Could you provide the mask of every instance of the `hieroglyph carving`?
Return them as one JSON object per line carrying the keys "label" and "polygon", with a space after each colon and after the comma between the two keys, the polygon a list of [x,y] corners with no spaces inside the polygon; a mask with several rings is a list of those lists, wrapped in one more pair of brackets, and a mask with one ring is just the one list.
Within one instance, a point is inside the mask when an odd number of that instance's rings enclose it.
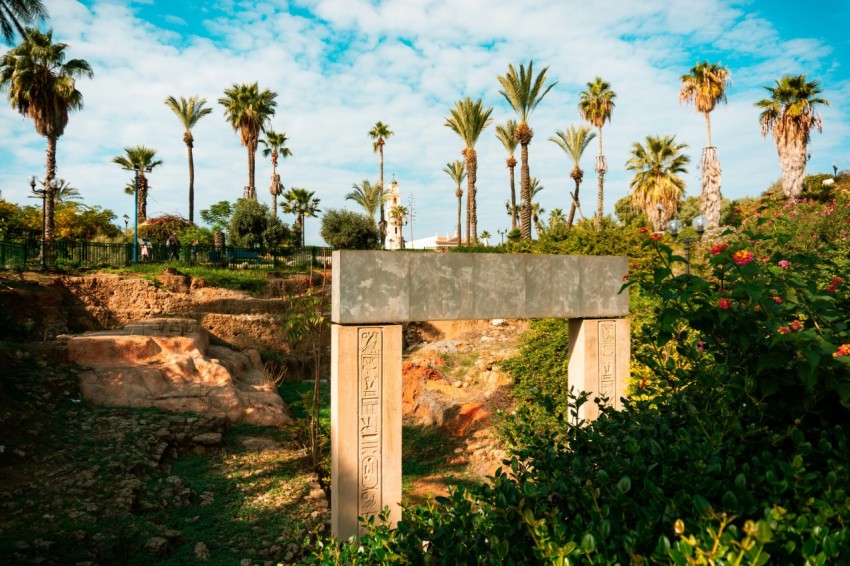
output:
{"label": "hieroglyph carving", "polygon": [[604,320],[599,322],[598,327],[599,334],[598,339],[599,348],[598,352],[599,362],[599,370],[598,375],[599,381],[597,390],[599,393],[600,397],[608,398],[610,402],[617,403],[616,388],[616,322],[612,320]]}
{"label": "hieroglyph carving", "polygon": [[359,492],[358,515],[363,517],[379,513],[382,507],[381,496],[381,439],[382,435],[381,412],[383,347],[381,329],[363,328],[358,331],[358,419],[359,426],[358,437],[358,488]]}

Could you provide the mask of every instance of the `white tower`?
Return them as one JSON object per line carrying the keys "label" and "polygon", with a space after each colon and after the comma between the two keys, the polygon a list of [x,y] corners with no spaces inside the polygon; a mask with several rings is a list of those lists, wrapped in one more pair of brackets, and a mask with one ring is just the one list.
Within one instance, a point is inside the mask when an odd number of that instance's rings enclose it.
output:
{"label": "white tower", "polygon": [[394,179],[387,191],[387,199],[385,202],[385,209],[389,217],[387,219],[387,236],[385,242],[385,248],[388,250],[400,250],[403,236],[402,230],[403,226],[399,225],[398,222],[391,213],[396,207],[400,205],[400,193],[398,184]]}

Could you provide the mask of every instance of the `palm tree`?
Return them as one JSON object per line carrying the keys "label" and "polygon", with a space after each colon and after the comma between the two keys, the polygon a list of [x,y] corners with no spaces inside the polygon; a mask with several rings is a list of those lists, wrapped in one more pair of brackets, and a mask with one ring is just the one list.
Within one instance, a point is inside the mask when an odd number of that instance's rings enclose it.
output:
{"label": "palm tree", "polygon": [[36,29],[27,29],[22,43],[5,53],[0,59],[0,89],[7,89],[7,98],[12,106],[22,115],[32,118],[37,133],[47,139],[45,188],[45,222],[44,241],[51,242],[54,238],[54,205],[53,190],[49,183],[56,175],[56,146],[58,138],[62,136],[69,120],[70,112],[83,108],[83,95],[76,87],[76,77],[93,77],[92,69],[84,59],[65,60],[66,44],[52,42],[52,30],[42,33]]}
{"label": "palm tree", "polygon": [[303,248],[305,244],[304,223],[306,217],[314,217],[321,211],[318,207],[320,199],[314,197],[315,191],[309,191],[305,188],[292,188],[283,194],[284,201],[281,206],[284,213],[296,214],[296,229],[300,235],[300,244]]}
{"label": "palm tree", "polygon": [[674,136],[646,136],[646,147],[638,142],[634,143],[631,153],[632,157],[626,164],[626,169],[636,173],[630,184],[631,202],[635,208],[643,210],[652,224],[655,231],[660,231],[670,219],[674,217],[685,191],[685,182],[678,174],[687,172],[686,166],[690,161],[689,157],[681,153],[687,144],[677,144]]}
{"label": "palm tree", "polygon": [[70,182],[62,178],[58,178],[59,184],[54,193],[54,197],[56,204],[74,201],[78,202],[83,200],[82,196],[77,188],[71,186]]}
{"label": "palm tree", "polygon": [[[373,148],[374,152],[379,154],[379,183],[382,188],[384,187],[384,177],[383,173],[384,167],[384,161],[383,148],[386,140],[395,133],[390,130],[388,125],[378,121],[373,128],[367,133],[373,139]],[[381,246],[382,249],[385,245],[386,235],[386,224],[384,203],[383,199],[380,204],[380,216],[379,227]]]}
{"label": "palm tree", "polygon": [[707,131],[707,146],[703,151],[701,163],[701,180],[700,213],[707,218],[709,228],[719,226],[722,200],[721,187],[721,170],[716,150],[711,141],[711,133],[710,114],[719,102],[726,102],[726,88],[731,82],[729,70],[721,65],[704,61],[691,68],[689,74],[681,76],[680,104],[693,102],[696,110],[705,116]]}
{"label": "palm tree", "polygon": [[596,135],[590,131],[590,128],[586,126],[575,127],[571,125],[564,131],[556,130],[556,135],[548,139],[557,144],[573,161],[573,167],[570,174],[575,183],[575,192],[571,194],[572,200],[569,215],[567,222],[567,227],[572,227],[574,220],[576,209],[580,209],[579,198],[579,191],[580,185],[583,179],[583,172],[579,165],[580,160],[586,148]]}
{"label": "palm tree", "polygon": [[248,158],[248,184],[243,191],[243,198],[257,199],[255,184],[255,157],[261,131],[264,131],[266,123],[275,113],[276,104],[275,99],[277,94],[267,89],[260,91],[257,83],[249,84],[234,84],[231,88],[224,90],[224,97],[218,99],[218,103],[224,107],[225,117],[235,131],[240,131],[240,143],[247,148]]}
{"label": "palm tree", "polygon": [[461,152],[466,161],[467,183],[467,224],[466,239],[467,243],[477,244],[477,217],[476,192],[477,154],[474,147],[483,130],[492,122],[490,118],[493,108],[484,109],[482,100],[473,101],[468,97],[463,100],[457,102],[455,108],[450,110],[450,116],[446,118],[445,126],[449,127],[459,135],[465,144],[465,148]]}
{"label": "palm tree", "polygon": [[48,15],[46,8],[41,0],[0,0],[0,33],[8,44],[12,42],[16,31],[23,39],[28,35],[25,26],[34,26],[39,21],[47,19]]}
{"label": "palm tree", "polygon": [[360,184],[355,183],[351,186],[354,190],[346,195],[346,200],[351,200],[361,206],[369,217],[375,224],[375,215],[378,210],[386,200],[387,194],[380,183],[372,185],[368,179],[363,179]]}
{"label": "palm tree", "polygon": [[[503,145],[509,154],[506,163],[509,170],[511,202],[511,210],[517,210],[516,204],[515,181],[515,167],[517,162],[514,156],[518,143],[516,136],[517,123],[513,120],[508,120],[505,125],[496,125],[496,137]],[[511,218],[511,229],[517,228],[518,220],[518,215],[512,213]]]}
{"label": "palm tree", "polygon": [[510,63],[506,75],[497,77],[503,89],[499,91],[518,115],[519,121],[516,127],[515,136],[521,147],[521,179],[520,202],[520,219],[522,239],[531,239],[531,217],[529,188],[530,176],[528,161],[528,148],[533,136],[533,131],[527,123],[529,116],[546,95],[558,82],[545,86],[548,65],[535,78],[533,72],[533,61],[529,61],[527,69],[520,63],[519,72]]}
{"label": "palm tree", "polygon": [[543,232],[540,222],[540,218],[545,211],[539,203],[534,201],[535,197],[545,188],[543,186],[536,177],[530,177],[529,192],[531,202],[531,206],[530,210],[531,214],[531,220],[535,227],[538,240]]}
{"label": "palm tree", "polygon": [[[406,225],[409,212],[406,206],[398,204],[389,211],[389,218],[398,228],[396,229],[401,230]],[[400,234],[399,240],[401,249],[404,249],[404,239],[403,234]]]}
{"label": "palm tree", "polygon": [[604,176],[607,171],[607,165],[602,148],[602,128],[605,122],[610,120],[615,105],[614,100],[617,96],[610,88],[610,84],[604,81],[600,77],[596,77],[593,82],[587,82],[587,90],[581,92],[579,106],[578,105],[580,115],[598,129],[598,143],[599,151],[595,169],[598,175],[597,209],[596,218],[596,228],[601,230],[604,199]]}
{"label": "palm tree", "polygon": [[189,170],[189,222],[194,223],[194,172],[193,149],[194,139],[191,130],[201,118],[211,113],[213,109],[204,107],[207,100],[196,95],[186,99],[182,96],[178,99],[172,96],[168,97],[164,102],[168,108],[172,110],[184,127],[183,140],[187,147]]}
{"label": "palm tree", "polygon": [[270,129],[265,132],[265,138],[259,140],[259,143],[263,144],[264,148],[262,152],[264,157],[271,157],[273,169],[270,188],[269,190],[272,197],[272,209],[276,218],[277,216],[277,197],[281,195],[283,191],[283,187],[279,176],[276,171],[278,161],[278,157],[286,158],[292,155],[290,148],[284,146],[288,139],[284,132],[278,133]]}
{"label": "palm tree", "polygon": [[817,81],[806,82],[806,74],[796,76],[786,76],[776,82],[776,87],[764,87],[772,94],[770,98],[759,101],[755,105],[762,110],[760,117],[763,137],[769,132],[773,132],[782,171],[782,187],[786,198],[796,198],[802,192],[807,156],[807,147],[813,127],[822,132],[822,118],[815,109],[816,105],[828,106],[830,102],[817,96],[823,91]]}
{"label": "palm tree", "polygon": [[549,217],[549,224],[550,228],[555,226],[559,224],[566,223],[566,218],[564,215],[563,210],[559,208],[555,208],[550,212]]}
{"label": "palm tree", "polygon": [[[122,166],[123,168],[133,170],[138,168],[138,188],[137,217],[143,220],[147,218],[146,209],[146,204],[149,186],[145,173],[162,164],[161,160],[155,159],[156,150],[151,148],[139,145],[140,146],[124,147],[125,154],[113,157],[112,162]],[[135,178],[130,182],[135,190]]]}
{"label": "palm tree", "polygon": [[466,170],[464,162],[459,160],[454,160],[456,161],[447,163],[443,170],[454,182],[456,186],[455,195],[458,200],[457,215],[457,229],[458,245],[460,245],[462,230],[462,195],[463,197],[462,183],[466,176]]}

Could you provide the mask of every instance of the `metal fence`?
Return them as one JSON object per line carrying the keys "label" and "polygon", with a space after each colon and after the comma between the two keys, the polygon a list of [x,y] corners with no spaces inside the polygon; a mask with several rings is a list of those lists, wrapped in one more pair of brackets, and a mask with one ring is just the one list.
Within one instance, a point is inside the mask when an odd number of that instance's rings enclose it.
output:
{"label": "metal fence", "polygon": [[[228,246],[223,247],[183,245],[176,249],[161,245],[151,245],[147,256],[143,257],[139,248],[135,251],[138,263],[150,263],[184,265],[199,265],[222,268],[288,269],[295,271],[307,270],[311,267],[330,266],[331,248],[310,246],[302,248],[251,249]],[[36,270],[44,267],[60,270],[84,269],[127,266],[133,263],[133,245],[60,240],[45,243],[42,259],[42,242],[36,240],[22,241],[0,240],[0,269],[23,270],[27,269]]]}

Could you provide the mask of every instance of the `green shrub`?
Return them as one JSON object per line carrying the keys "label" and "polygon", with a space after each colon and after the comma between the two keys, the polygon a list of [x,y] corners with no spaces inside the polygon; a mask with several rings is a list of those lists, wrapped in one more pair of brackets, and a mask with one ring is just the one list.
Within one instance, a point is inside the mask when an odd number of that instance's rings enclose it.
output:
{"label": "green shrub", "polygon": [[373,249],[378,246],[379,236],[378,230],[373,220],[362,214],[340,209],[328,209],[322,219],[320,234],[327,244],[336,249]]}

